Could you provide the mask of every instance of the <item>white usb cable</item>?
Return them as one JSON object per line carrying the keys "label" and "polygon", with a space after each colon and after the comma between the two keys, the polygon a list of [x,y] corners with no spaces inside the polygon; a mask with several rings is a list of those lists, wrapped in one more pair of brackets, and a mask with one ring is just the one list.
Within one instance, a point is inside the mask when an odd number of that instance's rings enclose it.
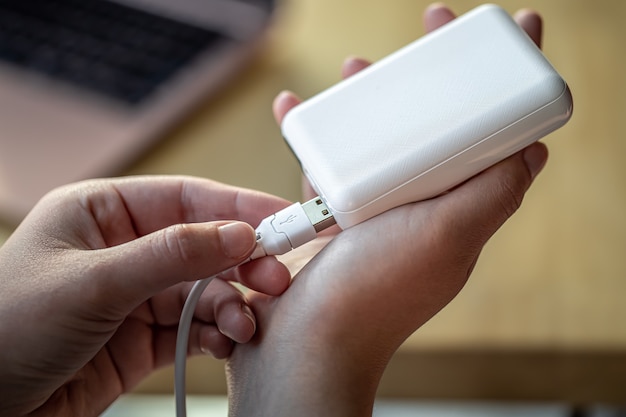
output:
{"label": "white usb cable", "polygon": [[[335,220],[331,212],[321,198],[317,197],[303,204],[296,203],[264,219],[256,229],[257,239],[257,246],[247,262],[264,256],[281,255],[314,239],[319,232],[335,224]],[[180,317],[176,343],[175,362],[175,391],[176,417],[186,417],[186,363],[190,329],[194,313],[198,300],[210,281],[220,274],[196,282],[192,288],[186,300]]]}

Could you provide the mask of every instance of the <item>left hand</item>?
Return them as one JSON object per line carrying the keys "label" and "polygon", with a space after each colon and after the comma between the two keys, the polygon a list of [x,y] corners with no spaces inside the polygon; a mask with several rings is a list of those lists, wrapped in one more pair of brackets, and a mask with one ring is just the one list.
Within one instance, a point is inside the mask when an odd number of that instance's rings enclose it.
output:
{"label": "left hand", "polygon": [[[379,380],[391,357],[404,340],[448,304],[466,283],[483,247],[491,236],[519,207],[525,193],[548,159],[547,149],[542,143],[535,143],[475,176],[449,192],[435,198],[395,208],[337,234],[337,228],[324,236],[280,258],[298,272],[289,290],[278,298],[252,293],[249,299],[259,322],[259,330],[251,342],[236,347],[226,363],[229,386],[230,414],[234,416],[360,416],[371,415]],[[431,30],[454,19],[453,12],[442,4],[434,4],[425,11],[426,29]],[[517,21],[537,43],[541,37],[541,19],[538,14],[525,10],[514,15]],[[290,109],[299,104],[299,99],[291,93],[282,93],[275,101],[274,111],[278,124]],[[343,76],[349,76],[369,65],[362,59],[350,59],[343,64]]]}
{"label": "left hand", "polygon": [[[177,326],[182,306],[193,281],[219,273],[247,259],[255,245],[254,225],[267,215],[285,207],[289,203],[279,198],[206,180],[182,177],[138,177],[128,179],[88,181],[59,189],[44,197],[0,250],[0,416],[14,416],[30,414],[76,416],[98,415],[122,393],[131,389],[153,370],[173,361]],[[253,336],[256,323],[243,295],[225,280],[213,280],[200,300],[191,333],[190,353],[208,352],[219,358],[228,357],[234,342],[246,342]],[[290,274],[275,258],[263,258],[240,267],[224,276],[265,294],[278,295],[289,286]]]}

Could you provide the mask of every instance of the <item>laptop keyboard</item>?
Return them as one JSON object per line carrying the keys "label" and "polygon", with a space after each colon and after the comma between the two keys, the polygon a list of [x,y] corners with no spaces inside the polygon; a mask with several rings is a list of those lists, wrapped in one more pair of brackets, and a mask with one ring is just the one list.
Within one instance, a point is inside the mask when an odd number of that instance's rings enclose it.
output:
{"label": "laptop keyboard", "polygon": [[225,38],[219,33],[193,26],[105,0],[0,0],[0,60],[103,94],[131,105],[137,105],[201,51]]}

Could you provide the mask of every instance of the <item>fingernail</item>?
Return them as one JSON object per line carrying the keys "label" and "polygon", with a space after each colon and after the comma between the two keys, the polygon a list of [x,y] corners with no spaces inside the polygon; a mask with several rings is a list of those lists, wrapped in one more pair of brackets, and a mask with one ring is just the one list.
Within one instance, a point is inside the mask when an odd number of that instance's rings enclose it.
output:
{"label": "fingernail", "polygon": [[539,174],[545,165],[548,156],[547,149],[544,145],[540,144],[536,144],[528,147],[524,152],[523,157],[526,165],[533,179]]}
{"label": "fingernail", "polygon": [[256,320],[254,314],[248,305],[242,303],[241,307],[242,313],[252,322],[254,330],[255,333],[256,331]]}
{"label": "fingernail", "polygon": [[229,223],[218,228],[220,239],[225,255],[230,258],[237,259],[242,257],[253,249],[255,242],[255,238],[250,226],[244,223]]}

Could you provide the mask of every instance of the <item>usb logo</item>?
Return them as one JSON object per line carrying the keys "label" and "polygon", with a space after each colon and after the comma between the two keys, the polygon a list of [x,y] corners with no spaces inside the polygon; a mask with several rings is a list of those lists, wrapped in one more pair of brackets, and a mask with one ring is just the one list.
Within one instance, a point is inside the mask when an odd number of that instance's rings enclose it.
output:
{"label": "usb logo", "polygon": [[286,218],[286,219],[279,223],[280,225],[289,224],[294,222],[297,216],[292,214]]}

